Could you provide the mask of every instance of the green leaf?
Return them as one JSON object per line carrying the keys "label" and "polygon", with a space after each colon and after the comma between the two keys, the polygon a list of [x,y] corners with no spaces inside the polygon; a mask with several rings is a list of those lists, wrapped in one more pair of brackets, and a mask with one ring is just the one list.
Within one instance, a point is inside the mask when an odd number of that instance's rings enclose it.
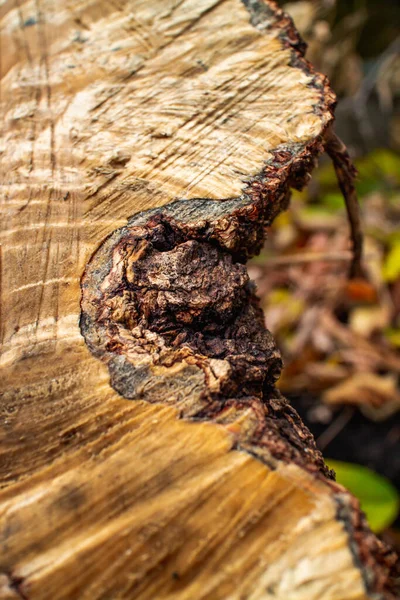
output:
{"label": "green leaf", "polygon": [[389,150],[379,149],[370,153],[366,156],[356,161],[356,166],[359,173],[359,177],[357,181],[357,189],[360,196],[364,195],[373,191],[386,189],[389,185],[389,188],[399,183],[400,163],[400,159],[397,154]]}
{"label": "green leaf", "polygon": [[330,209],[336,211],[341,210],[344,212],[345,205],[343,195],[339,192],[326,193],[326,194],[322,196],[321,203]]}
{"label": "green leaf", "polygon": [[385,281],[389,282],[393,282],[400,277],[400,242],[396,242],[398,243],[394,243],[387,256],[385,263],[383,267],[383,277]]}
{"label": "green leaf", "polygon": [[370,526],[375,533],[379,533],[389,526],[396,518],[400,507],[399,494],[390,481],[367,468],[356,464],[327,459],[328,466],[336,471],[336,477],[337,481],[351,492],[355,496],[359,499],[361,508],[365,513]]}
{"label": "green leaf", "polygon": [[383,175],[387,177],[392,178],[397,182],[399,181],[400,165],[400,159],[397,153],[393,151],[386,149],[378,149],[371,154],[376,165],[378,165]]}
{"label": "green leaf", "polygon": [[336,176],[335,171],[331,162],[329,161],[324,164],[319,166],[315,173],[315,175],[319,182],[322,187],[328,188],[330,187],[334,189],[337,185],[337,180]]}
{"label": "green leaf", "polygon": [[291,295],[289,290],[285,288],[276,288],[272,290],[271,291],[268,296],[268,304],[271,305],[279,305],[285,303],[289,300],[290,296]]}
{"label": "green leaf", "polygon": [[384,334],[390,343],[394,346],[400,348],[400,328],[389,328],[391,327],[384,329]]}

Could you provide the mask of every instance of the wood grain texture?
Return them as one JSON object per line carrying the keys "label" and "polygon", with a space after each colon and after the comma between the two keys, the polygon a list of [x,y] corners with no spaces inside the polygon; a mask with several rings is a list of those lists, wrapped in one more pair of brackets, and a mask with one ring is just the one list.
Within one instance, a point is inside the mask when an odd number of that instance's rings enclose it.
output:
{"label": "wood grain texture", "polygon": [[[227,198],[238,195],[244,187],[243,179],[260,172],[271,150],[287,142],[301,145],[313,144],[332,118],[327,108],[334,98],[323,97],[323,79],[287,65],[293,58],[291,47],[283,50],[274,12],[269,12],[258,28],[251,25],[249,12],[239,0],[168,2],[68,2],[62,7],[54,1],[5,5],[2,27],[2,110],[5,126],[1,152],[5,226],[2,261],[9,266],[3,274],[3,337],[6,347],[3,361],[13,361],[27,352],[27,342],[35,348],[40,341],[75,335],[79,278],[90,255],[104,237],[134,213],[167,203],[176,198]],[[317,77],[317,86],[309,85]]]}
{"label": "wood grain texture", "polygon": [[[302,59],[303,47],[289,19],[271,3],[233,0],[125,0],[7,1],[1,5],[1,110],[3,129],[1,144],[1,334],[0,545],[0,598],[36,600],[146,598],[218,599],[353,600],[392,598],[384,552],[362,523],[353,500],[338,486],[290,462],[259,460],[237,447],[237,436],[252,416],[247,410],[228,423],[179,421],[177,407],[125,400],[111,389],[107,366],[91,355],[80,332],[80,279],[91,256],[104,239],[134,214],[161,208],[188,227],[193,219],[214,230],[219,246],[242,259],[260,246],[265,225],[287,205],[289,187],[304,184],[332,123],[333,95],[326,81]],[[205,388],[204,376],[196,370],[192,387]]]}

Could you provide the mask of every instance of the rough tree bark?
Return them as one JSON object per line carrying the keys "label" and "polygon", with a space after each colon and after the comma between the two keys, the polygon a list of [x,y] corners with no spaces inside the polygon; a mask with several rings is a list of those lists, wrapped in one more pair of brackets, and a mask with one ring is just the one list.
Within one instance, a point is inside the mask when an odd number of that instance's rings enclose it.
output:
{"label": "rough tree bark", "polygon": [[[0,597],[59,600],[132,598],[329,600],[395,599],[395,555],[370,532],[354,498],[337,485],[300,418],[273,386],[281,370],[280,354],[264,324],[244,263],[262,244],[266,226],[287,206],[291,187],[302,187],[332,134],[334,96],[327,81],[304,60],[304,47],[290,19],[271,2],[256,0],[86,0],[10,2],[2,6],[2,228],[1,281],[2,397],[0,523]],[[342,153],[336,165],[348,165]],[[338,143],[330,151],[340,154]]]}

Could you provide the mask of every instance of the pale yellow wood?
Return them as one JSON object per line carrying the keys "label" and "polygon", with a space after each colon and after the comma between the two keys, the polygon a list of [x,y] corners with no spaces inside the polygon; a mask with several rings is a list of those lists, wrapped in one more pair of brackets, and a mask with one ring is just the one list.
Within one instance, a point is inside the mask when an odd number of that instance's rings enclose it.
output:
{"label": "pale yellow wood", "polygon": [[2,280],[3,339],[6,346],[2,360],[7,363],[25,354],[27,343],[36,348],[38,342],[76,336],[80,273],[99,242],[133,213],[180,198],[197,197],[226,198],[240,194],[247,176],[257,174],[270,156],[269,151],[285,141],[304,142],[315,139],[331,119],[330,114],[313,114],[322,92],[309,85],[313,78],[297,68],[288,67],[291,49],[283,50],[278,38],[279,30],[252,27],[247,10],[239,0],[134,1],[106,2],[57,2],[49,0],[6,5],[2,23],[2,109],[4,128],[1,152],[2,185],[3,263],[8,265]]}
{"label": "pale yellow wood", "polygon": [[3,484],[11,483],[0,494],[1,568],[23,582],[22,589],[29,599],[98,598],[218,598],[341,599],[367,599],[359,570],[355,569],[343,524],[335,519],[336,506],[329,489],[297,467],[281,466],[275,473],[245,453],[230,451],[233,439],[224,428],[205,423],[188,423],[176,419],[175,409],[123,401],[109,388],[106,368],[85,350],[79,351],[66,345],[63,372],[58,366],[62,357],[55,354],[38,368],[35,359],[28,359],[18,369],[23,397],[18,395],[13,374],[4,399],[5,429],[13,427],[2,447]]}
{"label": "pale yellow wood", "polygon": [[111,600],[137,598],[196,599],[363,600],[369,597],[344,521],[337,518],[337,500],[341,493],[298,467],[281,463],[275,471],[246,453],[233,450],[235,436],[227,426],[178,420],[175,408],[124,400],[111,389],[107,368],[90,354],[79,331],[80,279],[88,259],[106,236],[136,212],[164,205],[176,198],[228,198],[240,195],[248,178],[260,172],[277,147],[288,142],[303,148],[319,139],[331,121],[332,94],[322,86],[323,78],[295,65],[293,51],[279,39],[278,12],[255,26],[240,0],[160,0],[72,1],[38,0],[1,4],[1,111],[4,130],[1,142],[1,408],[0,469],[0,598]]}

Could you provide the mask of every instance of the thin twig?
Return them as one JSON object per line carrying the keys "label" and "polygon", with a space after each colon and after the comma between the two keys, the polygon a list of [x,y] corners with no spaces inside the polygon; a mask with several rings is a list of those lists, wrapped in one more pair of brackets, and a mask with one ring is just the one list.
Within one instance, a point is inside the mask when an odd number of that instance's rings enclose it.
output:
{"label": "thin twig", "polygon": [[360,210],[354,182],[357,175],[357,171],[351,161],[345,145],[335,133],[331,131],[326,141],[325,148],[333,163],[340,188],[344,197],[351,233],[353,256],[350,268],[350,278],[364,277],[364,272],[362,266],[363,240],[363,236],[361,224]]}
{"label": "thin twig", "polygon": [[339,414],[338,416],[317,439],[316,441],[318,448],[322,451],[331,443],[344,428],[347,425],[354,413],[354,407],[345,407]]}
{"label": "thin twig", "polygon": [[[353,260],[353,252],[344,250],[342,251],[337,251],[329,253],[323,252],[306,252],[295,254],[291,254],[267,258],[261,266],[262,268],[266,268],[276,266],[286,266],[299,265],[317,262],[349,262]],[[374,258],[376,255],[372,253],[368,253],[367,258]]]}

